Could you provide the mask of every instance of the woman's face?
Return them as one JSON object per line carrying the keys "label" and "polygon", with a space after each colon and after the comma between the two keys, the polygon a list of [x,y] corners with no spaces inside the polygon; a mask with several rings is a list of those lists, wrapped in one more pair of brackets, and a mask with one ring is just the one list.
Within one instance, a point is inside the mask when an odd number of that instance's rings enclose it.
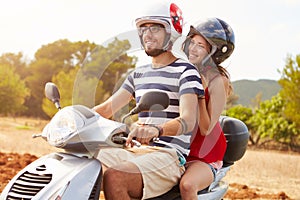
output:
{"label": "woman's face", "polygon": [[188,56],[189,61],[193,64],[200,64],[203,59],[207,56],[210,50],[210,46],[208,42],[205,39],[205,38],[199,35],[194,35],[191,39],[188,49],[189,53],[189,58]]}

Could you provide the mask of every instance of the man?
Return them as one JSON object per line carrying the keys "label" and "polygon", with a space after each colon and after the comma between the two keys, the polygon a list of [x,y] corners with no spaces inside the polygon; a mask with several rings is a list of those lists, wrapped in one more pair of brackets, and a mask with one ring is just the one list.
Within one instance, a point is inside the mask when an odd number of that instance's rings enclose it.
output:
{"label": "man", "polygon": [[171,49],[174,42],[181,35],[182,29],[182,21],[181,10],[173,3],[167,6],[165,5],[160,9],[153,10],[155,13],[136,19],[136,24],[141,42],[146,54],[152,57],[152,63],[135,69],[127,78],[120,89],[105,102],[93,108],[103,116],[109,118],[117,111],[127,104],[133,97],[138,103],[141,96],[149,91],[162,91],[167,93],[170,99],[170,106],[164,110],[151,113],[143,112],[139,114],[139,119],[133,126],[128,138],[127,142],[128,149],[108,149],[100,152],[99,158],[108,169],[104,172],[103,185],[104,193],[106,199],[146,199],[160,195],[170,190],[173,186],[177,184],[183,172],[176,149],[168,148],[149,147],[147,153],[143,154],[136,151],[136,148],[130,148],[130,144],[133,137],[143,144],[148,144],[152,139],[160,136],[177,135],[192,131],[197,123],[198,97],[204,95],[204,93],[199,74],[196,68],[188,62],[177,58],[172,54]]}

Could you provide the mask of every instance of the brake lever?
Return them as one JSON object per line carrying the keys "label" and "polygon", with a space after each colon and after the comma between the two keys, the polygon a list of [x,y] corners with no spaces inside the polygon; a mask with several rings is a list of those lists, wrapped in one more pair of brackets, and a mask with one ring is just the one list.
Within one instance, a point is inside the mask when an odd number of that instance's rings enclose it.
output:
{"label": "brake lever", "polygon": [[[120,140],[125,143],[127,141],[127,137],[123,136],[118,136],[113,138],[115,139],[113,140]],[[133,139],[131,142],[136,146],[139,147],[141,146],[141,143],[136,140]]]}
{"label": "brake lever", "polygon": [[135,146],[140,147],[141,145],[141,143],[136,140],[132,140],[132,142],[133,142]]}

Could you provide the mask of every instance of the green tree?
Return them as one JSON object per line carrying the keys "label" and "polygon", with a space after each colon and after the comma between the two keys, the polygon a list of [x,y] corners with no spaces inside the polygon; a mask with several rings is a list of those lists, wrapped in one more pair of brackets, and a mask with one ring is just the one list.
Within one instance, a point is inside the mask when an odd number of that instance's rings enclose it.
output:
{"label": "green tree", "polygon": [[44,87],[47,82],[51,81],[53,76],[57,75],[60,71],[68,72],[76,66],[78,66],[83,62],[84,58],[96,45],[87,41],[85,42],[77,42],[73,43],[67,40],[59,40],[47,45],[43,45],[35,54],[35,60],[30,63],[29,67],[30,71],[30,75],[26,78],[26,82],[28,86],[31,90],[32,94],[30,98],[26,103],[27,106],[31,108],[29,114],[29,115],[34,116],[46,117],[46,116],[42,108],[42,100],[44,97]]}
{"label": "green tree", "polygon": [[225,110],[227,110],[237,104],[237,102],[239,98],[238,94],[237,96],[233,91],[228,97],[226,103]]}
{"label": "green tree", "polygon": [[299,94],[300,88],[300,55],[297,55],[294,61],[291,56],[288,56],[287,58],[285,67],[282,72],[282,76],[280,80],[279,81],[280,86],[281,84],[282,89],[280,92],[282,97],[284,97],[285,105],[284,113],[286,118],[294,122],[299,130],[300,130],[300,112],[299,114],[300,106],[300,92]]}
{"label": "green tree", "polygon": [[[74,93],[73,98],[76,101],[80,99],[82,93],[85,93],[87,87],[89,88],[90,94],[86,96],[86,100],[90,100],[87,105],[93,105],[97,104],[101,102],[110,96],[114,91],[118,89],[120,85],[123,81],[126,76],[126,73],[131,69],[135,67],[136,62],[136,58],[128,56],[127,52],[130,48],[130,44],[128,40],[121,41],[116,38],[106,47],[100,45],[95,48],[91,54],[87,56],[84,63],[77,74],[77,77],[74,84],[76,84],[76,93]],[[101,88],[99,88],[98,81],[100,80],[102,81]],[[97,82],[91,83],[90,81],[93,80]]]}
{"label": "green tree", "polygon": [[[52,80],[60,89],[62,97],[62,105],[81,104],[92,108],[95,104],[102,102],[110,96],[111,96],[112,92],[118,88],[123,81],[128,70],[134,67],[136,62],[135,58],[127,55],[126,51],[131,47],[127,40],[121,41],[116,39],[106,47],[99,45],[87,56],[82,64],[81,63],[72,70],[67,71],[69,72],[62,71],[52,77]],[[43,110],[46,112],[48,116],[52,116],[56,111],[53,106],[51,106],[49,101],[43,100]]]}
{"label": "green tree", "polygon": [[15,73],[15,69],[13,67],[6,65],[0,64],[0,101],[1,106],[0,107],[0,113],[6,115],[10,114],[13,115],[17,114],[27,108],[23,105],[25,100],[30,94],[29,90],[25,85],[24,81],[21,80],[19,75]]}
{"label": "green tree", "polygon": [[241,105],[237,105],[235,106],[234,106],[225,111],[224,112],[223,114],[240,120],[244,122],[246,125],[250,133],[250,137],[249,139],[252,144],[256,144],[255,143],[256,134],[255,136],[256,131],[252,126],[252,125],[250,122],[251,119],[253,115],[253,113],[252,109]]}
{"label": "green tree", "polygon": [[251,99],[251,107],[256,108],[258,108],[260,104],[262,101],[262,92],[260,92],[256,94],[255,98]]}
{"label": "green tree", "polygon": [[130,68],[134,68],[136,62],[136,58],[128,56],[127,52],[130,48],[130,44],[128,40],[119,41],[116,37],[115,40],[108,44],[108,46],[106,47],[100,45],[96,47],[87,59],[82,68],[82,71],[86,76],[97,77],[98,79],[103,81],[104,87],[106,90],[112,92],[115,85],[124,73],[126,73]]}
{"label": "green tree", "polygon": [[[67,73],[63,71],[60,72],[52,78],[52,82],[55,83],[59,90],[61,98],[60,102],[62,107],[77,104],[85,105],[89,107],[91,107],[94,105],[89,105],[88,100],[87,102],[85,97],[86,97],[90,91],[89,88],[93,86],[90,86],[96,82],[97,82],[98,86],[98,88],[102,89],[102,81],[98,81],[98,79],[94,78],[90,78],[90,80],[84,80],[85,84],[85,89],[80,91],[86,92],[84,93],[78,94],[76,95],[80,97],[79,101],[78,98],[75,102],[72,95],[77,92],[76,89],[77,86],[74,84],[76,76],[77,72],[78,74],[79,67],[77,67],[72,69]],[[52,117],[57,111],[57,110],[51,101],[44,97],[43,99],[43,103],[42,107],[44,112],[50,117]],[[103,90],[102,93],[104,93]]]}
{"label": "green tree", "polygon": [[83,61],[88,53],[93,50],[96,46],[97,45],[88,41],[82,42],[81,41],[77,42],[70,42],[70,41],[66,39],[62,39],[46,45],[43,45],[40,49],[39,48],[35,54],[35,60],[45,59],[50,60],[54,63],[58,71],[60,71],[63,69],[67,71],[83,62]]}
{"label": "green tree", "polygon": [[[295,125],[295,123],[284,117],[285,103],[284,99],[279,93],[270,100],[265,101],[260,104],[260,108],[255,110],[255,114],[253,116],[250,121],[251,125],[256,131],[257,139],[256,144],[262,143],[261,144],[272,141],[275,141],[288,144],[294,147],[299,141],[299,137],[296,136],[298,131]],[[265,139],[261,142],[260,139]]]}
{"label": "green tree", "polygon": [[230,108],[231,109],[226,110],[226,115],[232,117],[239,119],[245,123],[247,124],[245,125],[249,125],[249,119],[253,116],[252,109],[241,105],[237,105]]}
{"label": "green tree", "polygon": [[[55,63],[50,60],[46,59],[38,59],[40,60],[36,60],[30,64],[30,68],[32,74],[26,78],[26,82],[28,86],[31,90],[31,94],[30,98],[26,101],[26,105],[31,109],[27,111],[28,115],[36,117],[46,117],[42,109],[42,99],[44,96],[44,87],[46,83],[47,82],[51,81],[54,72],[56,67]],[[54,73],[58,73],[58,71],[57,71]]]}
{"label": "green tree", "polygon": [[28,75],[28,69],[25,58],[24,58],[22,53],[20,52],[16,54],[12,53],[4,53],[0,58],[0,64],[2,65],[6,65],[10,66],[14,68],[16,73],[19,74],[20,78],[23,79]]}

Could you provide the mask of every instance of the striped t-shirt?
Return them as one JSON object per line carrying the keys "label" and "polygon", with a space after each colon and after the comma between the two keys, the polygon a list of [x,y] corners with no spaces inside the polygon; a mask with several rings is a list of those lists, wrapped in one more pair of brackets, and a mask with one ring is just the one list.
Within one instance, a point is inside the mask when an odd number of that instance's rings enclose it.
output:
{"label": "striped t-shirt", "polygon": [[139,113],[139,122],[146,124],[162,124],[169,120],[173,119],[179,116],[179,99],[182,94],[195,94],[199,96],[203,96],[204,92],[200,76],[197,70],[193,65],[186,61],[182,59],[177,59],[176,61],[166,66],[159,68],[153,68],[151,64],[145,65],[137,68],[132,72],[128,75],[127,79],[123,83],[122,87],[130,92],[135,98],[137,105],[141,97],[144,94],[150,91],[158,91],[167,93],[170,99],[170,104],[165,110],[152,112],[143,112]]}
{"label": "striped t-shirt", "polygon": [[[159,91],[167,93],[170,99],[170,104],[164,111],[144,112],[139,113],[139,122],[146,124],[162,124],[170,120],[179,116],[179,101],[180,95],[189,93],[198,95],[199,97],[204,96],[204,92],[200,76],[196,68],[191,64],[181,59],[177,59],[176,61],[164,67],[158,68],[152,68],[151,64],[138,67],[129,75],[123,84],[122,87],[130,92],[135,97],[137,105],[140,99],[146,92],[153,91]],[[165,136],[159,138],[161,139],[152,145],[175,148],[186,157],[189,152],[189,144],[190,134],[184,134],[186,135],[174,136]]]}

